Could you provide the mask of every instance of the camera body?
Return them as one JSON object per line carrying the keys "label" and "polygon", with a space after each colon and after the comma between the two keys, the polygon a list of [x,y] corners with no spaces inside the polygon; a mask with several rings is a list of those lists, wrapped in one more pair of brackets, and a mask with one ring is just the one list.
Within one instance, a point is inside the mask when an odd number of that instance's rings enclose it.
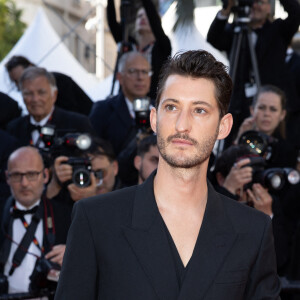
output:
{"label": "camera body", "polygon": [[133,103],[133,107],[135,114],[135,121],[137,129],[141,131],[142,133],[146,133],[150,127],[150,100],[147,96],[146,98],[140,98],[134,99]]}
{"label": "camera body", "polygon": [[[232,12],[236,14],[239,21],[243,23],[249,23],[250,21],[250,16],[251,8],[254,2],[254,0],[236,0],[235,3],[235,4],[232,8]],[[226,9],[228,5],[228,0],[222,0],[223,4],[223,8]]]}
{"label": "camera body", "polygon": [[52,282],[48,279],[48,275],[50,271],[54,269],[55,270],[59,271],[61,269],[59,265],[50,261],[43,257],[39,258],[41,259],[37,259],[33,272],[30,278],[31,284],[30,282],[29,290],[32,292],[40,291],[42,289],[51,289],[51,288],[55,289],[56,283]]}
{"label": "camera body", "polygon": [[69,157],[68,161],[67,161],[63,163],[71,165],[73,170],[72,177],[72,181],[76,186],[81,187],[86,187],[90,185],[91,184],[91,180],[90,176],[91,170],[92,169],[90,160],[88,158],[80,157]]}

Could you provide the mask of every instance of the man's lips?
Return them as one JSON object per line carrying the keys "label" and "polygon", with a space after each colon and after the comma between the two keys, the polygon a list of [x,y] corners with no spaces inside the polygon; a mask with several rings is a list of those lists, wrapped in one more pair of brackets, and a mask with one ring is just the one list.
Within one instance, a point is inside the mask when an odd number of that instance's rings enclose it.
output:
{"label": "man's lips", "polygon": [[173,140],[172,138],[172,142],[173,144],[186,145],[193,145],[193,144],[192,142],[185,139],[174,138]]}

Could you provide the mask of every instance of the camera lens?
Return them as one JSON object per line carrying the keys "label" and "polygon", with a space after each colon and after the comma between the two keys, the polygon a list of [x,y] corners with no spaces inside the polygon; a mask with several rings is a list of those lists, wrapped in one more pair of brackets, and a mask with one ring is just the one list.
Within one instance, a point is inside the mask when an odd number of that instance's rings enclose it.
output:
{"label": "camera lens", "polygon": [[300,180],[300,176],[298,171],[297,170],[293,170],[289,172],[287,177],[290,184],[298,184]]}
{"label": "camera lens", "polygon": [[80,187],[85,187],[89,186],[91,182],[90,177],[90,173],[88,170],[81,168],[77,169],[73,172],[73,174],[72,179],[75,185],[79,186]]}

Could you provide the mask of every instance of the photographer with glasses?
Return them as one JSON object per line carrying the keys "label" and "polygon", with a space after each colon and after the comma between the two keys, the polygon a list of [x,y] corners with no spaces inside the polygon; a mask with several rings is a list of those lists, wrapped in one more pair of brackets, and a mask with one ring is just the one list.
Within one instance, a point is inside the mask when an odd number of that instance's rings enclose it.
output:
{"label": "photographer with glasses", "polygon": [[[28,295],[32,295],[39,296],[40,289],[52,289],[56,284],[48,278],[50,270],[55,274],[59,270],[62,263],[69,223],[68,225],[63,217],[64,211],[64,207],[55,203],[51,203],[45,196],[43,192],[44,186],[48,181],[49,175],[48,169],[44,168],[43,160],[37,149],[32,147],[23,147],[16,150],[10,155],[6,172],[7,180],[11,190],[12,197],[7,199],[1,219],[0,248],[0,294],[29,293]],[[38,267],[43,263],[47,266],[42,273]]]}
{"label": "photographer with glasses", "polygon": [[140,52],[129,52],[122,55],[119,62],[117,77],[121,87],[121,92],[117,95],[109,99],[103,101],[99,101],[93,105],[91,113],[89,117],[92,125],[98,136],[106,140],[110,141],[117,156],[131,141],[137,135],[137,130],[135,124],[135,114],[133,106],[133,101],[137,98],[144,98],[146,97],[150,87],[152,71],[151,72],[151,67],[146,58]]}

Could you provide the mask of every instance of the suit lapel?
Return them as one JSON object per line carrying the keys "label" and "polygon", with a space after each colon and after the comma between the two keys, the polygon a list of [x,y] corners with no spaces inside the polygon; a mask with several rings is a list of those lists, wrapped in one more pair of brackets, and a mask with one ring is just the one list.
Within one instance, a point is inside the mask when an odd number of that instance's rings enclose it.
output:
{"label": "suit lapel", "polygon": [[122,121],[124,126],[129,128],[130,127],[132,126],[133,122],[133,120],[130,114],[124,97],[122,93],[120,93],[118,97],[112,102],[117,113],[119,117]]}
{"label": "suit lapel", "polygon": [[28,144],[32,139],[30,128],[29,123],[30,125],[30,117],[31,116],[27,115],[24,123],[23,123],[24,125],[21,130],[22,131],[24,132],[24,135],[21,136],[20,139],[22,145],[28,145]]}
{"label": "suit lapel", "polygon": [[131,227],[123,229],[128,242],[133,250],[137,258],[148,278],[159,299],[174,299],[177,297],[179,288],[176,276],[174,264],[168,241],[161,216],[160,215],[155,200],[153,189],[153,182],[154,174],[152,174],[144,184],[138,187],[134,203],[132,221]]}
{"label": "suit lapel", "polygon": [[208,198],[207,205],[203,221],[192,257],[189,263],[189,268],[185,277],[178,300],[193,299],[205,299],[205,294],[211,285],[234,243],[238,235],[233,231],[230,220],[227,217],[223,205],[222,200],[209,184],[208,187]]}

